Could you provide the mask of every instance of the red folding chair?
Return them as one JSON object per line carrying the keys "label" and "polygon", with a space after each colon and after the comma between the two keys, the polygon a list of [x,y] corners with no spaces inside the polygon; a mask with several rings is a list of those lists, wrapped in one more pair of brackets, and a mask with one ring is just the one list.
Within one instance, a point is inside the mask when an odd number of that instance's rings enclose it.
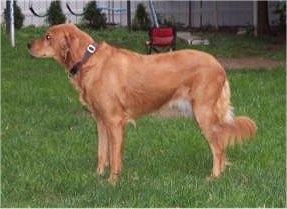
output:
{"label": "red folding chair", "polygon": [[174,28],[172,27],[163,27],[155,28],[157,27],[152,27],[149,32],[149,39],[146,43],[147,49],[148,54],[151,54],[153,49],[157,53],[164,51],[169,50],[175,50],[176,42],[176,32]]}

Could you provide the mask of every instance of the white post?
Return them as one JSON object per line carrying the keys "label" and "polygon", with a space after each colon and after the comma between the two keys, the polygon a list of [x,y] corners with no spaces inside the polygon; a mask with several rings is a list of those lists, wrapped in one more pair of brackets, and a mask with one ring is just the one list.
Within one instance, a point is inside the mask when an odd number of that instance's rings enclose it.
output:
{"label": "white post", "polygon": [[14,23],[14,5],[13,7],[14,2],[15,1],[11,0],[10,7],[10,35],[11,43],[12,47],[15,47],[15,38]]}
{"label": "white post", "polygon": [[156,28],[159,28],[159,25],[156,13],[152,0],[149,0],[149,5],[151,12],[154,25]]}

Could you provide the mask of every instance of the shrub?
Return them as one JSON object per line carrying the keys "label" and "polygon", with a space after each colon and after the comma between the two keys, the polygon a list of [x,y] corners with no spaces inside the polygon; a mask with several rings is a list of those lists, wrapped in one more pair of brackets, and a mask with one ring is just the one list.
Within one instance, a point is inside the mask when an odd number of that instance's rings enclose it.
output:
{"label": "shrub", "polygon": [[63,13],[61,6],[60,1],[52,1],[48,10],[47,15],[48,15],[47,20],[50,25],[54,25],[58,24],[65,23],[66,19],[65,15]]}
{"label": "shrub", "polygon": [[[13,5],[14,11],[14,25],[16,29],[20,29],[23,25],[24,19],[25,17],[21,11],[21,8],[18,6],[16,1],[15,0]],[[5,19],[7,24],[7,20],[8,16],[7,18],[8,13],[6,8],[5,7],[4,13]]]}
{"label": "shrub", "polygon": [[83,19],[82,19],[85,25],[91,28],[99,29],[100,28],[105,28],[106,26],[106,17],[104,13],[102,13],[102,10],[97,8],[95,0],[90,2],[88,2],[84,9],[83,15]]}
{"label": "shrub", "polygon": [[274,12],[275,14],[279,15],[279,25],[285,32],[286,28],[286,3],[285,1],[283,2],[278,2],[276,6],[276,8]]}
{"label": "shrub", "polygon": [[142,3],[139,3],[137,6],[136,13],[135,11],[135,16],[133,20],[132,27],[135,30],[148,30],[150,28],[151,22],[148,14],[145,7]]}

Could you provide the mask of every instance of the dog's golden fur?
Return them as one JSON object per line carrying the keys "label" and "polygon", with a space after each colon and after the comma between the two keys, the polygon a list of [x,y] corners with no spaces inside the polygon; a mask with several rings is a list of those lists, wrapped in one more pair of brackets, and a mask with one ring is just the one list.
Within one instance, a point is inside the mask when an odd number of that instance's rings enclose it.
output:
{"label": "dog's golden fur", "polygon": [[[244,138],[248,138],[256,132],[256,123],[246,116],[233,117],[232,108],[230,101],[230,91],[226,74],[223,68],[214,57],[207,53],[195,50],[181,50],[174,52],[152,55],[143,55],[127,50],[113,47],[106,43],[97,43],[96,52],[83,64],[79,71],[70,79],[79,93],[81,102],[87,105],[97,123],[98,135],[98,160],[97,171],[99,175],[103,174],[106,167],[110,166],[110,182],[117,182],[122,168],[122,152],[124,136],[124,129],[127,122],[132,121],[139,116],[156,110],[169,102],[180,99],[188,102],[192,107],[193,114],[198,125],[206,139],[212,151],[213,161],[212,177],[218,177],[222,172],[227,162],[224,151],[227,145],[236,141],[240,141]],[[38,57],[51,57],[63,64],[68,70],[81,59],[88,45],[95,42],[90,36],[70,23],[50,27],[42,38],[37,39],[28,44],[29,50],[32,55]]]}

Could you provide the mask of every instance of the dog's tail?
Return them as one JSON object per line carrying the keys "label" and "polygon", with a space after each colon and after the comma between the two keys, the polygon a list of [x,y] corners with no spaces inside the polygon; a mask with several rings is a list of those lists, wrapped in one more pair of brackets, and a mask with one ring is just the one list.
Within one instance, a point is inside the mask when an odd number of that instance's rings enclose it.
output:
{"label": "dog's tail", "polygon": [[217,102],[215,110],[218,118],[220,122],[221,133],[224,146],[231,145],[232,145],[236,142],[241,143],[243,140],[248,139],[254,135],[257,129],[256,124],[252,119],[246,116],[233,116],[233,107],[231,106],[230,99],[230,90],[228,81],[226,80],[223,87],[221,94]]}

